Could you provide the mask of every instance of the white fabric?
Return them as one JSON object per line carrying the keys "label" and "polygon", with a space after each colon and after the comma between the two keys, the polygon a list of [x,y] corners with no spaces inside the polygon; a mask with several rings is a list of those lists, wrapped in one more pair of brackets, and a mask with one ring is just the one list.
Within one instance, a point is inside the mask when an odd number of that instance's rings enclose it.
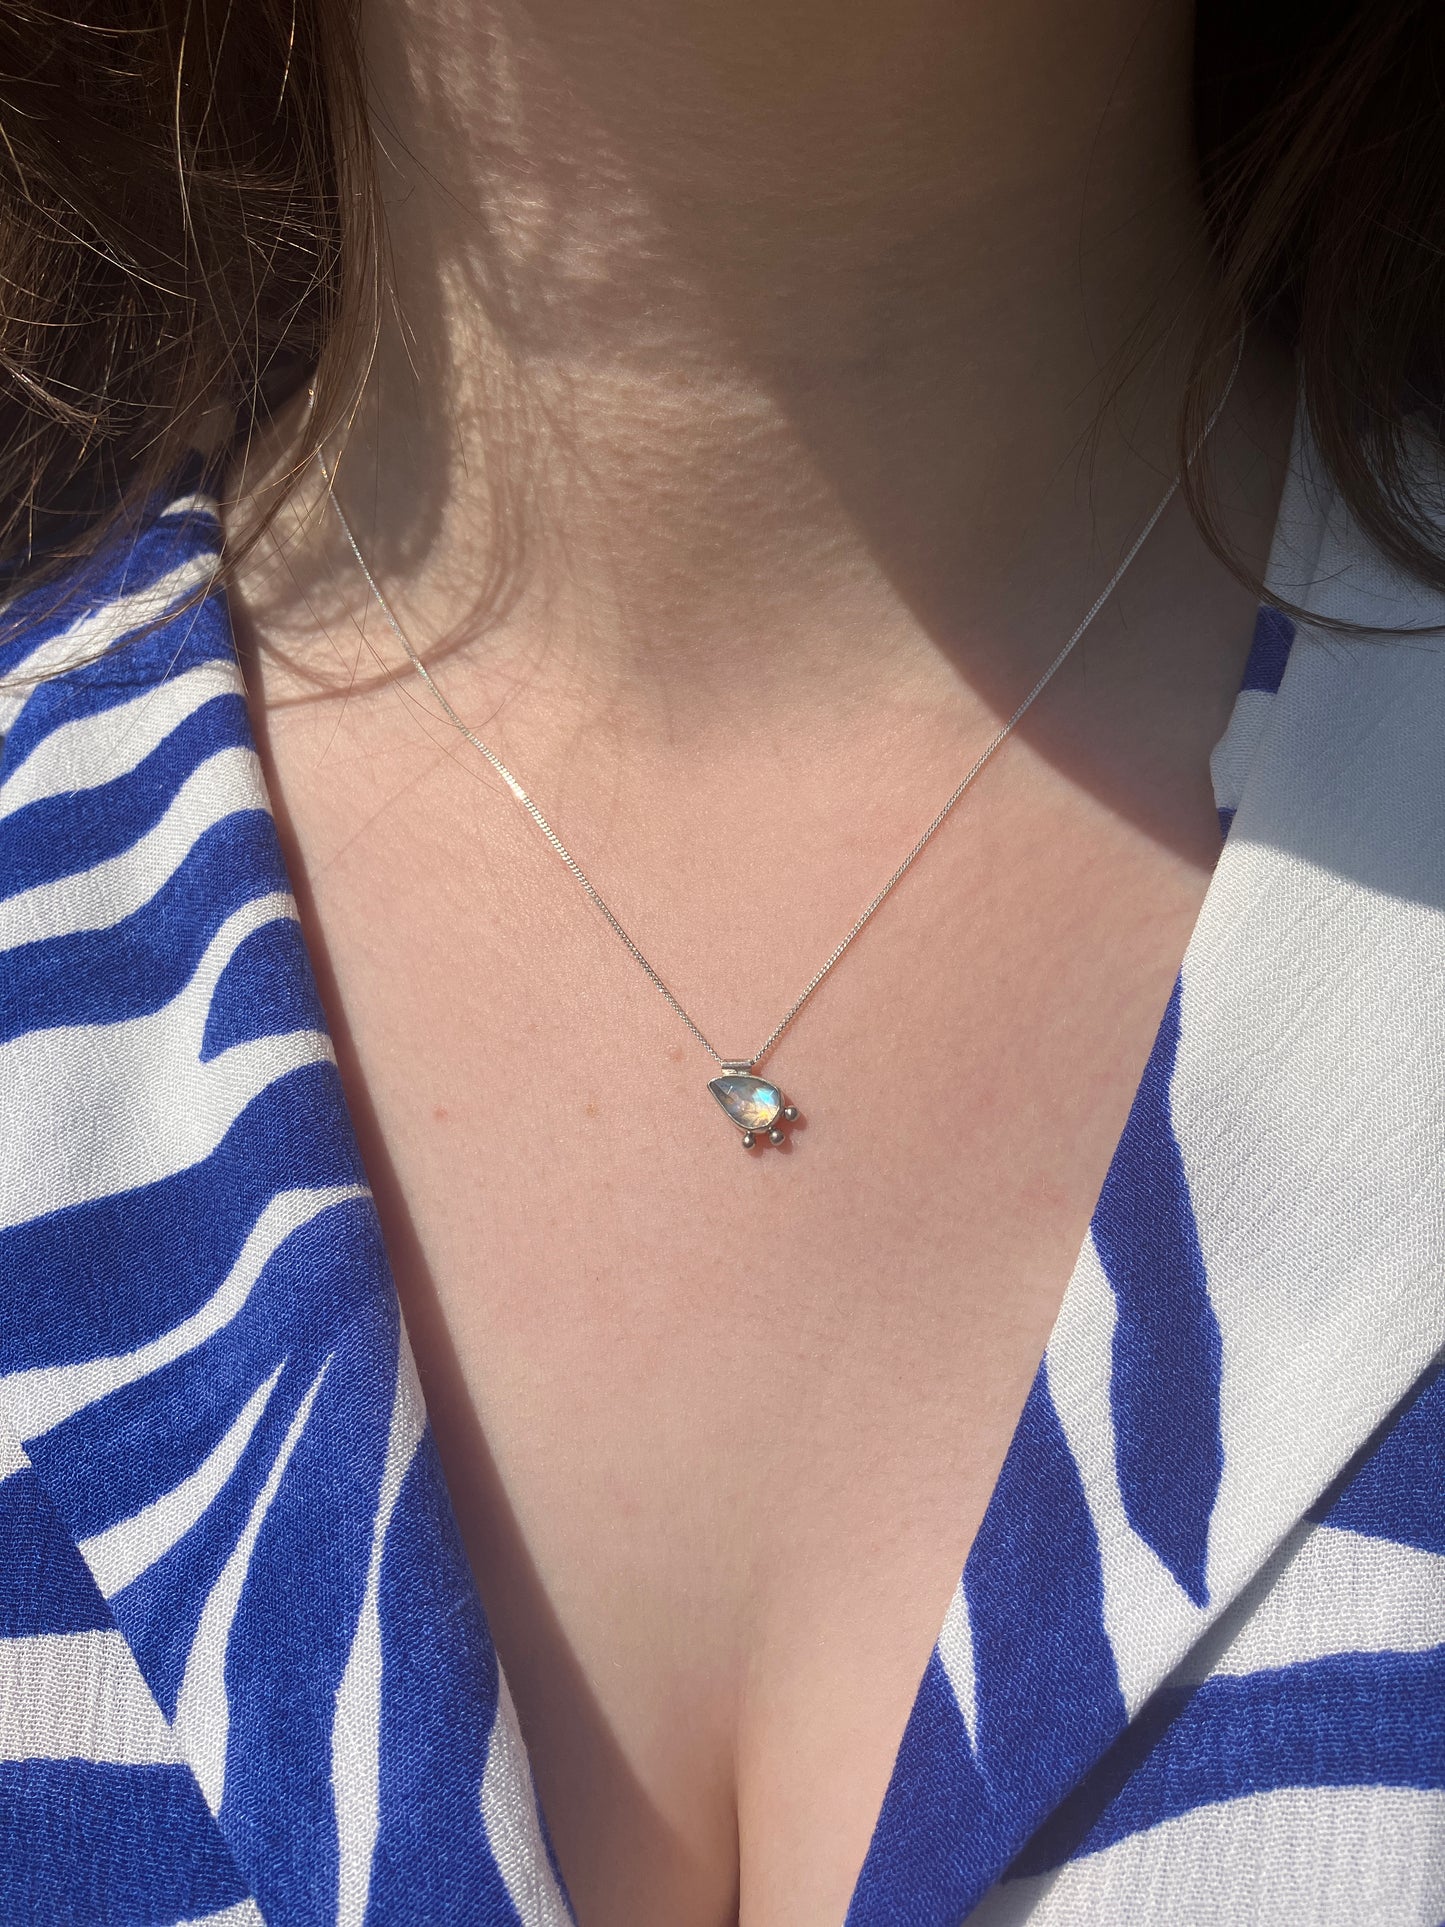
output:
{"label": "white fabric", "polygon": [[969,1927],[1182,1927],[1438,1927],[1445,1914],[1445,1793],[1372,1787],[1284,1789],[1195,1809],[1040,1878],[1001,1883],[969,1916]]}

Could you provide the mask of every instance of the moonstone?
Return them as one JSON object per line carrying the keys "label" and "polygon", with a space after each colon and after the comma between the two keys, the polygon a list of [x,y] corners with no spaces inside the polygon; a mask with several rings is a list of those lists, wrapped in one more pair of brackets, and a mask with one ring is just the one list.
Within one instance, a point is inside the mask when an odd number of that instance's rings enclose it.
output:
{"label": "moonstone", "polygon": [[757,1077],[741,1073],[729,1073],[710,1081],[708,1087],[735,1123],[744,1131],[762,1132],[768,1130],[781,1113],[784,1101],[781,1091],[775,1086]]}

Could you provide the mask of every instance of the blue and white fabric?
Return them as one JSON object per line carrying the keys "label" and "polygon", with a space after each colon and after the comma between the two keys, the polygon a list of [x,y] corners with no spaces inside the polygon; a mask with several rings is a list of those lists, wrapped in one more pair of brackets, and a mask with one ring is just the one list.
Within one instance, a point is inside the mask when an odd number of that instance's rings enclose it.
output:
{"label": "blue and white fabric", "polygon": [[[0,1921],[16,1926],[557,1927],[570,1920],[517,1724],[451,1514],[261,780],[222,595],[209,591],[219,544],[213,504],[194,492],[161,507],[73,602],[32,590],[0,666]],[[1445,617],[1354,531],[1299,444],[1269,570],[1279,596],[1369,632],[1348,640],[1266,610],[1214,772],[1225,844],[1042,1366],[917,1696],[847,1927],[1163,1927],[1438,1927],[1445,1918],[1445,664],[1445,639],[1387,633]]]}

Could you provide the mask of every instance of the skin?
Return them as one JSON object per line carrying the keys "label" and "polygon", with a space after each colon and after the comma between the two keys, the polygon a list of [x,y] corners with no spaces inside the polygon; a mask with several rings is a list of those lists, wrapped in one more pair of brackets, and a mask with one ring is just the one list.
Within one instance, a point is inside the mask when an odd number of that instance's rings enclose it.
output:
{"label": "skin", "polygon": [[[1238,684],[1255,604],[1174,503],[1104,616],[768,1066],[804,1112],[788,1149],[746,1156],[703,1086],[713,1069],[480,758],[437,719],[360,584],[312,475],[240,572],[234,603],[265,763],[455,1504],[582,1927],[823,1927],[844,1915],[916,1688],[1038,1363],[1220,847],[1206,768]],[[783,0],[395,0],[366,14],[396,298],[337,479],[365,549],[454,704],[515,767],[724,1056],[753,1050],[1075,625],[1171,476],[1183,346],[1211,269],[1190,167],[1188,8],[1179,5]],[[1251,341],[1214,443],[1225,522],[1246,564],[1263,565],[1287,447],[1293,375],[1268,342]],[[286,426],[237,481],[240,530]]]}

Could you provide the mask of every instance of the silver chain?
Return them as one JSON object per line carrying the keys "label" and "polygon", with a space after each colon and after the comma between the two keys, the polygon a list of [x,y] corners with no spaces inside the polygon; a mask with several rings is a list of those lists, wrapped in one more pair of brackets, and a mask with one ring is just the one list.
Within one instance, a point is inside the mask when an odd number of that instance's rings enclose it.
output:
{"label": "silver chain", "polygon": [[[625,948],[698,1043],[722,1067],[755,1070],[766,1058],[943,826],[959,802],[1075,648],[1112,595],[1181,486],[1182,475],[1176,475],[1123,558],[1073,633],[1021,702],[980,753],[892,874],[882,885],[754,1053],[746,1059],[727,1059],[716,1049],[622,923],[538,805],[504,761],[457,713],[416,650],[368,564],[336,494],[332,471],[321,452],[317,457],[333,511],[370,591],[413,666],[448,721],[483,756],[508,787]],[[1239,363],[1236,358],[1235,369],[1189,460],[1206,441],[1226,404]]]}

